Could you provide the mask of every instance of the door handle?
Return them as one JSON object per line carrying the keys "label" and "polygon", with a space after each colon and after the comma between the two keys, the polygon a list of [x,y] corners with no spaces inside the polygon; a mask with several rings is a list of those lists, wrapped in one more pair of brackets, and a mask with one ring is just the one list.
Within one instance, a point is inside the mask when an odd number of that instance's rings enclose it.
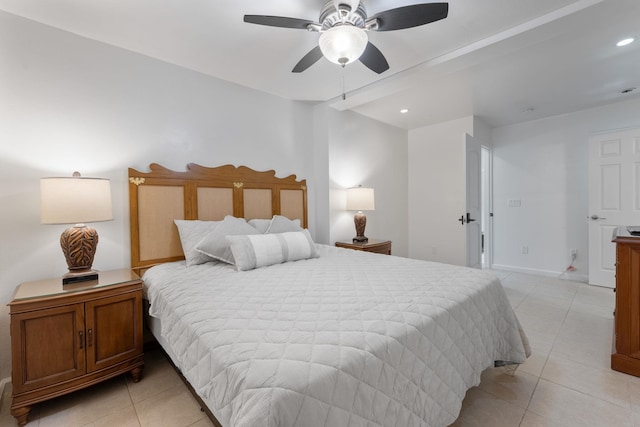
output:
{"label": "door handle", "polygon": [[461,225],[464,225],[465,221],[464,215],[462,216],[457,220],[461,222]]}
{"label": "door handle", "polygon": [[79,348],[82,349],[84,348],[84,335],[83,331],[79,331]]}
{"label": "door handle", "polygon": [[471,219],[470,217],[470,213],[468,212],[467,211],[466,218],[467,223],[473,222],[477,220],[474,219]]}
{"label": "door handle", "polygon": [[594,214],[589,217],[592,220],[606,220],[606,218],[600,217],[596,214]]}
{"label": "door handle", "polygon": [[91,347],[93,344],[93,333],[92,329],[88,329],[87,334],[87,341],[88,339],[87,347]]}

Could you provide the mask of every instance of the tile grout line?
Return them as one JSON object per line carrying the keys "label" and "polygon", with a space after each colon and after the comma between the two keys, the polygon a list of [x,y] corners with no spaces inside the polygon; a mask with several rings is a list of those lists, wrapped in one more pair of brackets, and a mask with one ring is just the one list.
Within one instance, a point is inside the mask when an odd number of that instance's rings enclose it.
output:
{"label": "tile grout line", "polygon": [[[581,286],[588,286],[590,285],[580,284],[576,289],[571,299],[571,303],[562,321],[559,332],[555,336],[549,353],[546,357],[539,376],[538,377],[535,385],[527,404],[526,408],[519,426],[521,426],[527,412],[529,412],[543,418],[552,421],[556,421],[552,418],[549,418],[541,414],[529,410],[529,407],[539,383],[542,379],[556,385],[579,393],[585,396],[603,401],[617,406],[622,408],[621,406],[595,396],[586,393],[568,386],[554,382],[553,380],[549,380],[542,378],[545,369],[555,345],[559,338],[562,328],[565,324],[575,300],[575,298]],[[589,368],[593,367],[577,362],[570,361]],[[632,418],[633,417],[632,410],[630,405],[628,409]],[[632,423],[633,419],[631,419]]]}
{"label": "tile grout line", "polygon": [[125,378],[125,383],[129,397],[132,406],[138,423],[138,426],[142,427],[142,424],[140,420],[136,405],[133,400],[133,396],[131,395],[131,391],[129,386],[129,382]]}
{"label": "tile grout line", "polygon": [[[530,395],[518,427],[521,426],[528,411],[534,414],[536,413],[529,410],[529,407],[540,382],[543,373],[550,356],[553,350],[553,348],[559,336],[559,331],[554,337],[550,350],[546,357],[541,369],[540,374],[537,376],[536,383]],[[564,318],[562,322],[561,327],[562,328],[570,310],[570,305]],[[571,302],[572,305],[575,297],[575,292]],[[530,294],[528,292],[527,296]],[[577,294],[577,288],[576,291]],[[541,416],[537,414],[536,415]]]}
{"label": "tile grout line", "polygon": [[[557,341],[560,335],[560,331],[564,325],[569,314],[571,306],[572,306],[578,291],[579,287],[578,286],[572,296],[571,301],[562,321],[559,332],[554,336],[549,353],[547,354],[539,375],[537,375],[536,383],[527,402],[526,406],[521,419],[518,425],[520,427],[524,421],[527,412],[540,416],[542,416],[534,412],[529,410],[530,405],[534,395],[542,378],[542,375],[547,364],[550,356]],[[530,290],[525,297],[525,298],[531,294]]]}

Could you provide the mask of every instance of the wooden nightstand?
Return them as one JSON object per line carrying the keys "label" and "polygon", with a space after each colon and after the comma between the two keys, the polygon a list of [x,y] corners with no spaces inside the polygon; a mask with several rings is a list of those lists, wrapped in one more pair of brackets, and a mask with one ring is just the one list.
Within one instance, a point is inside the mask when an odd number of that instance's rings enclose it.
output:
{"label": "wooden nightstand", "polygon": [[391,248],[392,242],[388,240],[379,240],[370,238],[368,242],[364,243],[340,242],[336,242],[334,246],[345,248],[370,252],[391,255]]}
{"label": "wooden nightstand", "polygon": [[25,426],[32,404],[75,391],[130,371],[134,382],[139,381],[143,367],[142,282],[138,276],[129,269],[99,272],[99,280],[62,286],[61,278],[22,283],[16,290],[13,300],[9,303],[11,322],[12,380],[13,391],[11,412],[21,426]]}
{"label": "wooden nightstand", "polygon": [[640,377],[640,344],[638,338],[640,334],[640,325],[637,321],[640,317],[640,306],[638,302],[638,295],[640,291],[640,280],[637,274],[640,267],[640,238],[632,235],[628,232],[626,227],[617,227],[612,240],[616,245],[616,272],[615,277],[616,287],[613,349],[611,357],[611,369]]}

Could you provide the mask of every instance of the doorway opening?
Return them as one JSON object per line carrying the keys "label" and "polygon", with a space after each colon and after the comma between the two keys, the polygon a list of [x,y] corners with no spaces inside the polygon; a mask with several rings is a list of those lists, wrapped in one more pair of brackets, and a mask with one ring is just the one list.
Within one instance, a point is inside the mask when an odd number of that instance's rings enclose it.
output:
{"label": "doorway opening", "polygon": [[492,264],[492,257],[493,251],[492,242],[493,220],[492,174],[492,152],[490,147],[481,145],[481,221],[482,255],[481,259],[482,269],[491,268]]}

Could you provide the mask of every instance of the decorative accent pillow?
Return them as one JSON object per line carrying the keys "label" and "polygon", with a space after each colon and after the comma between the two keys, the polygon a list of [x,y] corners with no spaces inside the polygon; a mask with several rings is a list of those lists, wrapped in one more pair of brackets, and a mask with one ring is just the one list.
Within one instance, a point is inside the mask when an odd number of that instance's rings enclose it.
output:
{"label": "decorative accent pillow", "polygon": [[271,224],[272,219],[252,219],[247,222],[251,225],[262,234],[266,233],[267,230]]}
{"label": "decorative accent pillow", "polygon": [[236,268],[239,270],[244,271],[290,261],[295,261],[304,259],[315,258],[319,256],[314,243],[309,233],[306,229],[301,231],[280,233],[237,236],[227,236],[226,239],[229,243],[234,256]]}
{"label": "decorative accent pillow", "polygon": [[[272,233],[276,233],[292,231],[298,231],[302,230],[301,225],[300,219],[291,220],[283,216],[276,215],[271,219],[252,219],[247,222],[259,231],[259,232],[264,234],[268,232]],[[268,231],[273,224],[274,219],[277,225],[274,229],[279,231]]]}
{"label": "decorative accent pillow", "polygon": [[260,234],[257,230],[246,222],[243,218],[238,218],[228,215],[224,219],[216,228],[211,231],[198,242],[195,249],[198,252],[207,256],[230,264],[234,264],[234,258],[230,246],[225,237],[232,235],[243,235]]}
{"label": "decorative accent pillow", "polygon": [[302,230],[299,219],[293,220],[283,216],[278,215],[274,215],[268,228],[264,233],[280,233],[300,231]]}
{"label": "decorative accent pillow", "polygon": [[221,221],[184,220],[176,219],[174,222],[177,226],[187,266],[197,265],[212,261],[212,258],[196,250],[196,246],[200,240],[219,225]]}

